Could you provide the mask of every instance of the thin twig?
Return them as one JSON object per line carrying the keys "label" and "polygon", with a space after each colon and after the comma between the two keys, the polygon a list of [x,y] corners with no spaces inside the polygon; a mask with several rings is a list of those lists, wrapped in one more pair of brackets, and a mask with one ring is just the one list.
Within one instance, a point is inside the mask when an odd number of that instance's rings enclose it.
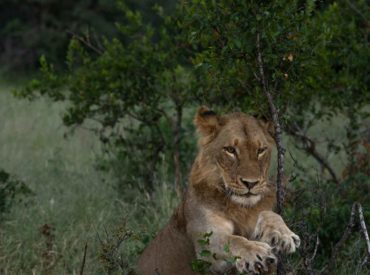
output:
{"label": "thin twig", "polygon": [[105,52],[101,49],[100,49],[91,43],[90,39],[88,38],[84,38],[84,37],[77,34],[72,31],[68,30],[67,33],[71,35],[82,43],[96,53],[100,55],[101,55]]}
{"label": "thin twig", "polygon": [[[303,259],[303,263],[306,273],[310,275],[314,275],[317,274],[315,270],[313,269],[312,264],[317,254],[318,249],[320,242],[318,234],[316,234],[316,240],[315,244],[314,249],[311,256],[309,255],[309,251],[308,251],[310,248],[308,244],[307,246],[307,242],[304,242],[303,247],[301,250],[302,257]],[[311,236],[308,236],[308,243],[311,243]]]}
{"label": "thin twig", "polygon": [[315,246],[314,251],[310,259],[309,260],[310,262],[314,262],[313,261],[316,256],[319,244],[320,242],[318,234],[316,238],[316,242]]}
{"label": "thin twig", "polygon": [[84,251],[83,258],[80,270],[80,273],[78,274],[83,275],[85,264],[86,260],[87,248],[88,244],[87,246],[87,241],[84,248]]}

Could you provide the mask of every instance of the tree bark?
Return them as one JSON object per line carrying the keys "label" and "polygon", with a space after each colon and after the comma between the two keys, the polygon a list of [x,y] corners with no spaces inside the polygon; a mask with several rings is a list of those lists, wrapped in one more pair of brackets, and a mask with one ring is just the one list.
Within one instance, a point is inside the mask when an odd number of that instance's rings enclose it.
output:
{"label": "tree bark", "polygon": [[[259,80],[261,83],[262,89],[268,101],[269,108],[272,120],[274,126],[275,134],[274,138],[276,143],[277,149],[277,160],[278,164],[277,173],[276,187],[277,207],[277,212],[281,215],[283,206],[284,196],[284,192],[282,184],[284,176],[284,164],[285,148],[282,142],[282,129],[280,124],[278,110],[274,103],[272,94],[269,88],[268,82],[265,75],[264,66],[260,42],[260,35],[261,34],[257,33],[256,45],[257,51],[257,63],[259,71]],[[285,262],[283,255],[278,255],[279,259],[277,269],[277,274],[279,275],[286,274],[284,262]]]}
{"label": "tree bark", "polygon": [[274,126],[275,134],[274,138],[276,143],[278,155],[277,156],[278,165],[276,187],[277,185],[277,212],[281,215],[284,198],[284,192],[282,184],[284,176],[284,164],[285,148],[282,141],[282,128],[279,119],[278,109],[276,107],[273,100],[273,97],[269,88],[267,80],[265,75],[261,49],[260,46],[260,36],[261,35],[257,34],[257,63],[259,70],[260,77],[259,78],[265,95],[268,101],[270,113],[272,118],[272,121]]}

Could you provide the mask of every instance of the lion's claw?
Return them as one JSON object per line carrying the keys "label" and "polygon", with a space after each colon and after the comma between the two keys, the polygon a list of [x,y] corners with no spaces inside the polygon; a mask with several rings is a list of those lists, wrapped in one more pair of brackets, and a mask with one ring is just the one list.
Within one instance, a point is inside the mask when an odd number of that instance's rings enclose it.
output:
{"label": "lion's claw", "polygon": [[299,237],[300,236],[294,235],[293,234],[292,238],[297,248],[301,245],[300,244],[301,241]]}
{"label": "lion's claw", "polygon": [[244,250],[239,252],[240,258],[236,262],[236,267],[238,271],[243,274],[261,274],[270,270],[274,266],[276,262],[276,258],[273,253],[271,247],[265,243],[259,242],[251,242],[249,247]]}
{"label": "lion's claw", "polygon": [[291,253],[295,252],[300,245],[300,240],[299,236],[292,232],[286,225],[280,216],[272,212],[265,211],[260,214],[255,230],[254,235],[256,240],[269,244],[272,247],[275,254],[280,252],[287,253]]}

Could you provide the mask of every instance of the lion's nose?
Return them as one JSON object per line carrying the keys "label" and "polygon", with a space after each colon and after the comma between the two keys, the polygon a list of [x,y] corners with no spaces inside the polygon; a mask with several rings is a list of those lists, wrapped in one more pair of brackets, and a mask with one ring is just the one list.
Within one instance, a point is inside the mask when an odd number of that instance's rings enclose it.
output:
{"label": "lion's nose", "polygon": [[258,181],[260,180],[253,180],[247,179],[240,177],[240,182],[246,186],[247,188],[251,189],[260,182]]}

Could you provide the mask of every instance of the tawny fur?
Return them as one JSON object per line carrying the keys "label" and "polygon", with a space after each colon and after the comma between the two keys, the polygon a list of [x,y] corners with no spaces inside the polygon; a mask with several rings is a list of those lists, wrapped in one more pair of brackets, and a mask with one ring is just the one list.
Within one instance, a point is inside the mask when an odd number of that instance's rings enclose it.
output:
{"label": "tawny fur", "polygon": [[[272,130],[271,124],[256,119],[243,113],[234,113],[220,117],[203,106],[198,111],[194,121],[201,136],[199,140],[199,152],[191,170],[189,186],[181,203],[166,226],[158,234],[141,255],[138,264],[139,272],[143,275],[186,275],[199,274],[191,270],[191,262],[198,258],[203,247],[197,242],[205,233],[212,232],[208,248],[212,253],[213,257],[201,258],[211,263],[209,274],[218,274],[242,272],[268,273],[273,269],[276,263],[276,258],[272,252],[280,251],[288,253],[294,252],[299,245],[299,237],[288,228],[281,217],[272,211],[275,200],[275,190],[268,184],[268,173],[273,145]],[[232,263],[225,261],[232,256],[237,256],[236,261]]]}

